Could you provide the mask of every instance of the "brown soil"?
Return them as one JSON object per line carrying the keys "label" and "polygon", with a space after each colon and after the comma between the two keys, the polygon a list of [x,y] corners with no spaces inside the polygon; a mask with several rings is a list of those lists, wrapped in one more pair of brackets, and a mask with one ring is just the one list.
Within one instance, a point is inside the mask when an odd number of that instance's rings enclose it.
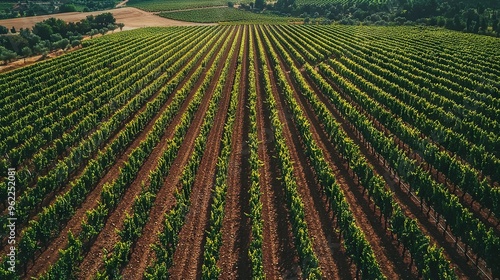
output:
{"label": "brown soil", "polygon": [[[251,235],[251,227],[250,220],[244,213],[250,213],[249,200],[249,191],[250,187],[249,183],[250,169],[249,163],[246,159],[249,155],[249,151],[247,145],[248,140],[249,114],[249,108],[246,106],[248,98],[246,86],[247,80],[244,74],[247,73],[248,49],[248,43],[247,38],[243,38],[245,41],[245,49],[242,64],[242,73],[240,82],[238,106],[233,130],[232,145],[232,151],[229,163],[228,180],[228,188],[226,198],[225,214],[221,231],[222,233],[222,245],[219,258],[218,265],[221,269],[220,279],[240,279],[251,274],[250,263],[248,252]],[[249,27],[244,27],[247,31],[248,32]]]}

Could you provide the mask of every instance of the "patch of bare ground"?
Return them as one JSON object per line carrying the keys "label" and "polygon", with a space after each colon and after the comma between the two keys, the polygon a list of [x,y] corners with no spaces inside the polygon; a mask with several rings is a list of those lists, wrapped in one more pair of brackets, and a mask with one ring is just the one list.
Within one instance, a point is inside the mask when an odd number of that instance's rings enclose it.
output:
{"label": "patch of bare ground", "polygon": [[[307,160],[307,156],[298,138],[299,133],[292,121],[292,117],[286,107],[283,97],[279,92],[272,69],[269,70],[271,81],[273,81],[272,88],[280,119],[283,124],[283,134],[291,155],[293,163],[295,177],[298,185],[298,190],[304,205],[305,217],[309,232],[310,237],[312,238],[314,251],[318,259],[323,275],[327,279],[352,279],[355,275],[355,270],[347,261],[348,257],[342,249],[340,245],[340,238],[338,234],[335,230],[334,217],[334,213],[329,210],[328,203],[322,193],[321,187],[315,177],[312,167]],[[266,56],[267,64],[271,67],[270,60]],[[272,47],[266,45],[266,49]]]}
{"label": "patch of bare ground", "polygon": [[[467,261],[466,257],[457,250],[459,250],[454,244],[454,238],[448,234],[444,234],[441,230],[439,225],[436,225],[433,217],[427,215],[420,210],[420,202],[413,195],[409,195],[397,176],[393,176],[389,167],[383,159],[363,138],[354,126],[346,120],[323,94],[316,87],[315,91],[318,93],[318,96],[341,125],[348,135],[360,147],[362,152],[377,173],[382,175],[393,192],[395,201],[400,205],[405,215],[416,220],[421,231],[430,238],[433,244],[437,244],[444,249],[444,254],[454,268],[459,278],[481,279],[485,276],[480,275],[478,270],[471,262]],[[357,104],[344,94],[336,84],[325,78],[342,96],[362,112],[364,112]],[[376,123],[376,127],[387,133],[386,129],[381,127],[380,123]],[[375,119],[370,116],[371,121]]]}
{"label": "patch of bare ground", "polygon": [[[120,169],[127,160],[130,154],[140,143],[145,138],[160,115],[171,102],[173,98],[173,94],[162,106],[159,113],[151,120],[145,128],[138,136],[117,159],[112,167],[110,167],[104,177],[100,180],[95,188],[91,191],[82,205],[78,208],[70,221],[68,221],[64,228],[49,246],[42,251],[40,256],[37,257],[34,265],[28,270],[27,277],[38,275],[47,269],[58,257],[58,250],[63,249],[67,241],[67,232],[70,231],[74,234],[78,234],[81,230],[81,222],[85,215],[86,211],[96,206],[98,202],[102,188],[106,182],[110,182],[117,178]],[[129,119],[131,120],[146,109],[146,105],[145,105]],[[185,78],[178,86],[176,90],[182,88],[188,78]],[[185,102],[180,110],[185,110],[189,102]],[[75,175],[75,179],[84,169],[80,168]],[[117,132],[108,143],[110,143],[118,136]],[[185,77],[191,76],[195,69],[194,69]],[[160,93],[155,93],[154,98]]]}
{"label": "patch of bare ground", "polygon": [[[265,105],[265,94],[263,90],[263,82],[260,77],[261,72],[256,71],[257,107],[257,129],[259,144],[259,157],[263,162],[260,172],[261,198],[263,206],[262,211],[262,217],[264,222],[263,231],[263,260],[264,272],[267,279],[294,279],[299,278],[301,274],[297,252],[293,240],[291,225],[289,221],[289,213],[286,207],[285,195],[279,180],[280,174],[277,161],[275,157],[276,153],[273,143],[273,134],[270,121],[269,112]],[[254,39],[254,62],[257,70],[262,68],[258,62],[257,57],[256,40]]]}
{"label": "patch of bare ground", "polygon": [[[154,204],[149,215],[149,219],[144,228],[141,236],[132,248],[128,263],[123,270],[122,273],[124,279],[140,279],[148,266],[152,263],[155,258],[154,252],[151,250],[150,245],[155,243],[159,240],[157,234],[163,227],[164,216],[175,202],[174,191],[178,183],[184,167],[192,153],[195,139],[198,134],[202,124],[204,115],[208,107],[210,98],[213,91],[215,78],[206,92],[211,94],[205,94],[204,98],[197,113],[192,122],[190,127],[185,136],[184,140],[164,182],[164,184],[159,191]],[[213,63],[217,63],[214,55],[210,61],[205,67],[203,74],[195,88],[200,86],[208,70]],[[215,77],[219,76],[223,66],[219,64]]]}
{"label": "patch of bare ground", "polygon": [[[232,141],[231,155],[229,163],[228,180],[228,188],[226,198],[225,214],[221,231],[222,233],[222,243],[218,265],[221,269],[220,279],[241,279],[247,276],[251,275],[251,266],[248,254],[249,243],[251,236],[251,227],[250,220],[246,213],[250,213],[249,196],[249,191],[250,187],[249,182],[250,167],[247,159],[250,153],[248,148],[249,108],[247,105],[248,96],[246,82],[247,65],[248,57],[248,35],[246,36],[244,48],[245,48],[242,66],[239,94],[238,107],[235,120]],[[248,31],[248,25],[244,27]]]}
{"label": "patch of bare ground", "polygon": [[[236,65],[236,61],[239,47],[237,47],[233,53],[233,57],[228,57],[228,49],[224,55],[222,66],[230,61],[229,72],[230,77],[226,81],[213,126],[208,136],[206,149],[195,177],[195,181],[190,199],[191,206],[186,218],[186,221],[179,234],[179,241],[173,259],[173,265],[169,271],[171,276],[178,279],[199,279],[201,276],[205,238],[209,223],[211,198],[214,184],[217,161],[220,152],[221,140],[229,104]],[[209,87],[208,92],[213,92],[220,77],[219,71],[213,80],[213,87]],[[236,46],[240,46],[241,36],[236,38],[236,30],[233,30],[232,39],[229,41],[237,40]]]}

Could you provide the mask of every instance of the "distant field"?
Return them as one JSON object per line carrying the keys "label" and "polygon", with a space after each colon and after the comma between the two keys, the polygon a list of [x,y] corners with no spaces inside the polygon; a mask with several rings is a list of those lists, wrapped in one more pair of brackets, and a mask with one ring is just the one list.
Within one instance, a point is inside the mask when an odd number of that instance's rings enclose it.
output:
{"label": "distant field", "polygon": [[[229,0],[174,0],[170,1],[160,0],[132,0],[127,2],[127,6],[135,7],[143,10],[152,12],[174,10],[197,8],[203,7],[222,6],[227,5],[228,1]],[[247,0],[242,1],[232,1],[238,3],[243,2],[241,3],[251,2]]]}
{"label": "distant field", "polygon": [[337,3],[344,4],[358,4],[367,3],[380,4],[384,4],[388,2],[388,0],[297,0],[294,2],[298,5],[303,5],[307,4],[320,5],[330,3],[339,4]]}
{"label": "distant field", "polygon": [[284,17],[268,14],[259,14],[231,8],[211,8],[209,9],[203,9],[161,13],[160,16],[167,18],[184,21],[205,23],[226,22],[274,22],[272,23],[280,22],[303,21],[299,18]]}

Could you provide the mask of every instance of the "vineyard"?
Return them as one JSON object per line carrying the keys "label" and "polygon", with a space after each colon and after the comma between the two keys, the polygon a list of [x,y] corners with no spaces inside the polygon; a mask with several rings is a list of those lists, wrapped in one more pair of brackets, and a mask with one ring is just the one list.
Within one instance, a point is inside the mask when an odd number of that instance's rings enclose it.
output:
{"label": "vineyard", "polygon": [[[209,279],[264,278],[345,279],[493,279],[500,276],[500,63],[500,41],[494,38],[430,28],[396,27],[285,25],[225,25],[136,29],[85,41],[81,50],[0,75],[0,177],[0,232],[3,263],[0,269],[0,279]],[[14,230],[10,225],[12,216],[16,218]],[[10,262],[14,246],[15,263]]]}
{"label": "vineyard", "polygon": [[[180,10],[196,8],[208,7],[223,6],[228,6],[228,1],[222,0],[165,0],[129,0],[126,6],[135,7],[145,11],[154,12],[166,11],[175,10]],[[251,1],[235,1],[232,3],[247,3]]]}
{"label": "vineyard", "polygon": [[287,17],[268,14],[260,14],[232,8],[207,8],[205,9],[200,9],[183,11],[167,12],[160,13],[159,15],[166,18],[183,21],[206,23],[228,22],[237,23],[274,23],[301,22],[304,20],[300,18]]}

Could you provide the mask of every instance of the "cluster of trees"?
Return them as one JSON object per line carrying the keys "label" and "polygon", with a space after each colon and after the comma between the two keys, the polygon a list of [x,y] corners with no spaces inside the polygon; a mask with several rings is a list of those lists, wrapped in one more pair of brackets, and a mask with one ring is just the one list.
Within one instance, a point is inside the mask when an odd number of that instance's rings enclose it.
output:
{"label": "cluster of trees", "polygon": [[61,2],[57,1],[47,1],[39,0],[29,1],[25,0],[19,1],[7,1],[13,5],[11,7],[0,10],[0,19],[13,18],[29,16],[43,15],[60,13],[81,11],[86,12],[102,10],[113,8],[116,2],[112,0],[98,1],[100,0],[73,0]]}
{"label": "cluster of trees", "polygon": [[104,13],[96,16],[90,15],[78,22],[71,22],[67,23],[61,19],[51,18],[35,24],[32,29],[27,28],[25,29],[21,28],[17,33],[14,26],[10,30],[11,34],[9,34],[9,28],[0,25],[0,34],[6,34],[9,36],[0,36],[0,59],[7,63],[11,60],[21,56],[25,58],[33,54],[38,55],[47,55],[49,51],[60,49],[65,49],[71,46],[74,47],[79,46],[84,35],[88,35],[92,36],[100,33],[103,35],[110,30],[114,31],[115,29],[120,28],[120,30],[124,27],[124,23],[116,23],[116,20],[111,13]]}
{"label": "cluster of trees", "polygon": [[500,36],[500,2],[485,0],[461,1],[433,0],[412,0],[372,1],[351,0],[347,1],[325,1],[321,0],[315,1],[278,0],[274,5],[257,5],[260,0],[256,0],[254,8],[267,8],[285,14],[304,17],[309,22],[316,18],[323,18],[323,22],[337,21],[343,24],[407,25],[420,24],[443,27],[454,30],[483,34]]}

